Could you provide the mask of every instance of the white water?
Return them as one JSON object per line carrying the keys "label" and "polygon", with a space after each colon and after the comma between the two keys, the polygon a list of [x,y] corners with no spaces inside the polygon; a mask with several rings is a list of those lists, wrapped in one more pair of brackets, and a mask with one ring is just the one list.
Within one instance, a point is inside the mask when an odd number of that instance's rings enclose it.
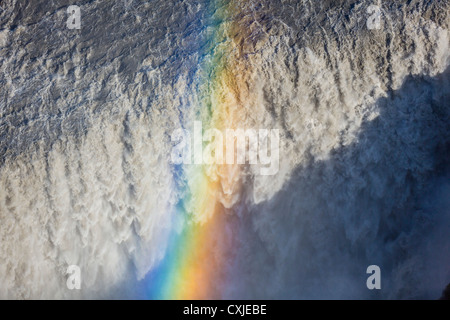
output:
{"label": "white water", "polygon": [[[449,137],[449,50],[448,1],[416,1],[408,6],[384,5],[381,30],[366,30],[366,4],[336,6],[332,4],[292,1],[281,6],[262,1],[241,18],[243,26],[250,25],[240,67],[245,68],[249,90],[240,87],[249,102],[242,121],[252,127],[281,128],[280,172],[274,177],[243,175],[245,190],[240,195],[248,213],[243,217],[237,257],[231,264],[223,296],[227,298],[437,298],[450,279],[450,229],[448,153]],[[28,5],[23,8],[15,1],[2,2],[0,37],[0,156],[0,298],[83,298],[133,295],[130,283],[144,277],[163,257],[170,229],[178,227],[170,209],[177,200],[170,163],[170,133],[181,125],[180,115],[194,119],[187,106],[196,106],[201,98],[195,89],[200,31],[205,19],[204,3],[160,1],[157,6],[129,1],[112,8],[109,4],[83,6],[85,28],[77,34],[64,29],[65,11]],[[371,264],[381,265],[384,291],[367,291],[365,268]],[[71,263],[82,267],[82,291],[68,291],[65,270]]]}

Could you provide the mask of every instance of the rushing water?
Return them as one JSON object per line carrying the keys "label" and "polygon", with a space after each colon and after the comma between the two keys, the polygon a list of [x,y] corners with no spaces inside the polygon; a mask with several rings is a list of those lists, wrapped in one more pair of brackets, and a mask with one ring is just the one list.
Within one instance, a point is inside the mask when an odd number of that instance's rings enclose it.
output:
{"label": "rushing water", "polygon": [[[450,97],[449,2],[445,0],[380,1],[230,0],[77,1],[3,0],[0,9],[0,298],[315,298],[438,298],[450,279]],[[177,166],[171,163],[172,131],[190,127],[198,120],[213,128],[263,128],[280,130],[279,171],[273,176],[260,175],[257,166]],[[379,264],[382,272],[382,290],[368,291],[366,267]],[[67,266],[78,265],[82,273],[82,290],[66,289]],[[66,8],[73,3],[81,7],[81,29],[68,29]],[[368,27],[368,7],[373,4],[380,6],[380,24],[374,29]]]}

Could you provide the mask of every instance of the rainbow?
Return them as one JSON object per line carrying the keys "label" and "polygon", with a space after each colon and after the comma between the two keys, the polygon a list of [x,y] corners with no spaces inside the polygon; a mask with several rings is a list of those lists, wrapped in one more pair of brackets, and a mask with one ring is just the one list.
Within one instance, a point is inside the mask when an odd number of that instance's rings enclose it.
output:
{"label": "rainbow", "polygon": [[[175,174],[182,197],[175,207],[175,216],[182,217],[184,226],[181,232],[172,232],[165,258],[157,268],[152,271],[147,283],[147,296],[151,299],[212,299],[221,297],[220,284],[225,281],[227,266],[233,255],[233,249],[237,244],[233,241],[238,230],[236,215],[232,213],[238,201],[236,197],[239,193],[239,177],[241,169],[238,165],[187,165],[176,168]],[[197,120],[202,121],[204,128],[231,129],[237,128],[243,116],[242,112],[245,98],[244,84],[248,71],[239,63],[242,45],[243,33],[236,21],[246,1],[232,0],[212,0],[209,10],[210,23],[205,36],[205,50],[202,55],[200,82],[196,90],[201,99],[201,104],[195,112]]]}

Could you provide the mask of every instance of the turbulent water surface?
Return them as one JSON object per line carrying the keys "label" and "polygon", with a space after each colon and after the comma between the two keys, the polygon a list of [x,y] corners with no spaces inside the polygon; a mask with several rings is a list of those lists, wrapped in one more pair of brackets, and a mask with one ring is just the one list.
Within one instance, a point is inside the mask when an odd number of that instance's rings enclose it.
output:
{"label": "turbulent water surface", "polygon": [[[263,176],[250,166],[229,177],[233,183],[215,196],[226,218],[219,223],[220,237],[206,240],[228,242],[225,253],[218,249],[203,257],[202,265],[220,264],[220,272],[208,276],[216,298],[278,298],[437,299],[450,280],[450,99],[449,0],[380,1],[232,0],[151,0],[95,1],[1,0],[0,11],[0,298],[147,298],[157,276],[156,272],[171,250],[170,239],[188,223],[207,223],[208,217],[196,217],[193,222],[174,209],[193,187],[171,162],[172,130],[191,125],[195,119],[215,119],[214,96],[228,96],[235,104],[233,125],[243,128],[276,128],[280,130],[280,169],[275,176]],[[382,290],[366,289],[366,267],[378,264],[382,273]],[[68,290],[66,283],[68,265],[78,265],[82,271],[82,290]],[[81,8],[81,29],[67,29],[67,6],[75,4]],[[368,29],[369,5],[381,7],[379,28]]]}

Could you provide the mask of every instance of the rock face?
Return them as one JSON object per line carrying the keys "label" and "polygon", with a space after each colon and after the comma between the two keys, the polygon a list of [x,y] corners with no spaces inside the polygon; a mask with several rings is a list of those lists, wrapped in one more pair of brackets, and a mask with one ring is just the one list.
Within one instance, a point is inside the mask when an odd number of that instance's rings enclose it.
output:
{"label": "rock face", "polygon": [[[83,298],[142,297],[149,275],[165,256],[170,233],[184,223],[171,209],[185,195],[174,186],[176,173],[170,162],[171,147],[170,132],[191,123],[203,109],[204,62],[215,57],[234,62],[228,85],[241,108],[241,127],[280,129],[280,169],[276,176],[262,176],[250,167],[237,177],[241,184],[231,214],[235,214],[241,228],[232,234],[237,244],[219,290],[221,298],[438,298],[443,286],[450,281],[450,148],[449,1],[443,0],[382,1],[371,11],[366,1],[226,0],[85,1],[4,0],[0,4],[0,298]],[[373,264],[381,267],[382,289],[371,291],[366,288],[366,267]],[[82,290],[67,290],[66,283],[68,265],[79,265],[82,271]],[[68,6],[78,4],[81,15],[80,29],[67,28]],[[217,39],[210,36],[214,30],[224,30]]]}

